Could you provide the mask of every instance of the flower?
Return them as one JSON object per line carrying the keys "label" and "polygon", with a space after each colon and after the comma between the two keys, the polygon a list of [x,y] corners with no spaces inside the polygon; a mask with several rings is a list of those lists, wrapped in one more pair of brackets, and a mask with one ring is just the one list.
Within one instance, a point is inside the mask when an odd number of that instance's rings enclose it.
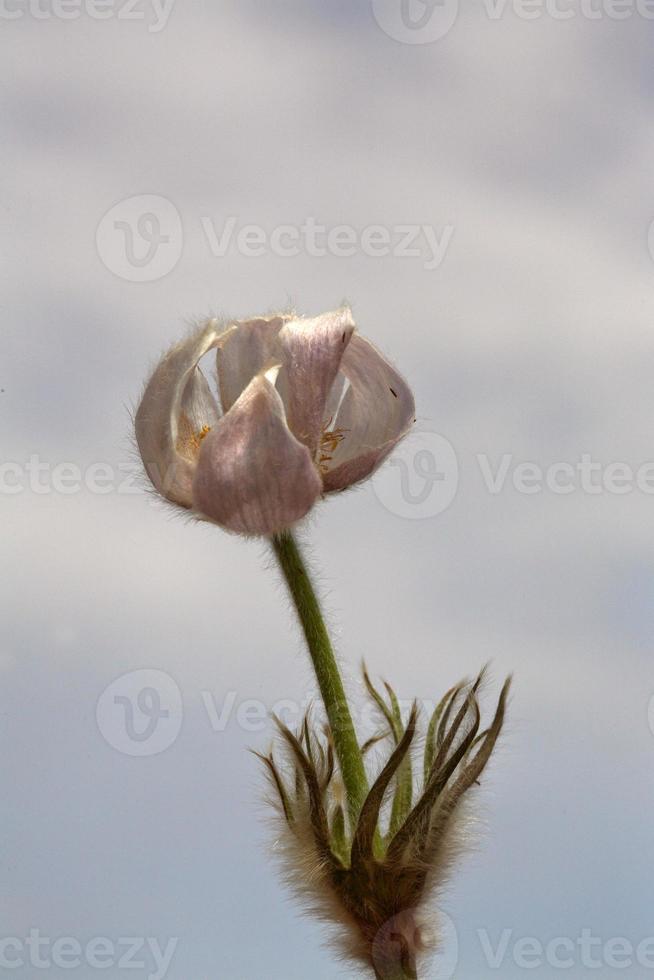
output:
{"label": "flower", "polygon": [[[288,314],[222,323],[213,318],[163,356],[146,386],[135,420],[136,439],[147,473],[155,489],[170,501],[229,530],[248,535],[273,535],[302,519],[323,494],[340,491],[370,476],[408,431],[414,419],[414,400],[408,385],[372,344],[356,332],[350,309],[344,308],[309,319]],[[198,363],[215,348],[219,399],[213,393]]]}
{"label": "flower", "polygon": [[386,738],[392,738],[393,749],[372,785],[354,822],[343,804],[343,788],[334,758],[333,733],[328,725],[323,733],[313,731],[307,717],[297,735],[278,721],[288,762],[283,768],[274,756],[255,753],[264,763],[278,803],[280,837],[276,844],[287,880],[312,913],[335,926],[334,938],[343,956],[369,968],[378,980],[416,980],[418,965],[439,946],[439,924],[430,911],[430,898],[444,886],[456,858],[465,845],[470,812],[466,802],[481,779],[502,731],[511,678],[504,683],[491,725],[482,729],[478,697],[485,671],[471,684],[463,682],[448,690],[431,717],[426,735],[421,780],[415,779],[412,748],[416,738],[418,711],[415,703],[405,724],[395,692],[386,684],[388,702],[372,684],[364,667],[364,682],[378,710],[383,730],[362,747],[363,754]]}

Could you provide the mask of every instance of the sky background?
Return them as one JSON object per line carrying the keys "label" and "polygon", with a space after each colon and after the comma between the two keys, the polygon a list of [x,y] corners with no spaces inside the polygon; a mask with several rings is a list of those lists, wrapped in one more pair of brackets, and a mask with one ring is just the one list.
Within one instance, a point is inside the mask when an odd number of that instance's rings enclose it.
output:
{"label": "sky background", "polygon": [[[236,708],[250,698],[271,710],[281,698],[300,703],[315,690],[302,645],[264,546],[177,519],[142,492],[134,471],[129,413],[156,358],[197,316],[243,316],[292,306],[312,315],[350,301],[359,329],[391,357],[415,389],[420,434],[375,481],[318,507],[304,530],[358,714],[364,700],[358,672],[362,657],[405,698],[433,699],[490,660],[487,711],[506,672],[516,675],[505,736],[476,799],[478,838],[438,902],[449,922],[445,955],[424,978],[649,976],[644,963],[617,969],[611,955],[594,945],[595,970],[576,952],[571,970],[545,962],[528,971],[515,960],[518,939],[627,939],[635,946],[653,936],[654,674],[653,494],[644,485],[618,494],[601,482],[611,464],[653,461],[654,266],[647,240],[654,213],[653,25],[634,4],[620,21],[611,6],[558,5],[573,17],[474,3],[458,13],[449,0],[425,24],[402,25],[399,0],[286,2],[177,0],[165,24],[150,5],[104,7],[106,19],[8,0],[2,10],[2,326],[0,332],[0,451],[1,473],[0,764],[0,938],[71,937],[84,946],[96,937],[178,939],[168,980],[336,980],[361,976],[324,949],[322,927],[301,917],[276,875],[259,767],[246,748],[266,749],[273,734],[270,721],[247,727]],[[442,263],[427,269],[429,255],[326,254],[250,255],[235,246],[213,255],[205,227],[220,233],[229,219],[270,232],[281,225],[382,226],[392,238],[403,224],[451,231]],[[586,453],[600,466],[592,493],[576,477],[572,493],[520,492],[511,480],[516,464],[577,464]],[[150,743],[130,740],[110,692],[134,698],[141,689],[144,669],[172,714]],[[62,492],[53,470],[60,463],[114,467],[105,492]],[[155,968],[58,968],[49,950],[51,977],[147,978]],[[506,483],[489,493],[479,456],[494,470],[508,457]],[[509,933],[501,969],[491,969],[479,931],[495,947]],[[28,979],[43,974],[15,944],[26,965],[0,974]],[[425,483],[424,460],[436,462],[446,477]],[[206,707],[235,706],[217,727]],[[47,468],[36,481],[25,468],[34,457]]]}

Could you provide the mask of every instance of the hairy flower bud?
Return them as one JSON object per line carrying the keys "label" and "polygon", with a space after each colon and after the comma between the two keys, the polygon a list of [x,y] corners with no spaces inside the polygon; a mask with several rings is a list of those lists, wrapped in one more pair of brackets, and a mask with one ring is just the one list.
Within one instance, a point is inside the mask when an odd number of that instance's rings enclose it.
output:
{"label": "hairy flower bud", "polygon": [[[492,723],[480,732],[481,714],[477,698],[484,672],[471,684],[459,684],[446,693],[430,719],[425,743],[421,791],[416,795],[411,752],[419,718],[415,703],[405,725],[395,693],[387,686],[388,701],[374,688],[365,670],[364,679],[386,729],[382,737],[391,737],[395,748],[371,787],[355,820],[342,808],[339,778],[334,763],[330,729],[326,729],[326,740],[312,732],[307,719],[298,736],[279,724],[291,763],[291,780],[271,755],[261,756],[279,797],[283,814],[284,872],[295,889],[309,902],[311,911],[337,925],[337,939],[344,954],[367,965],[379,980],[416,980],[419,962],[437,943],[437,923],[430,922],[429,896],[442,885],[463,842],[459,817],[463,798],[479,781],[502,730],[510,681],[505,682]],[[383,817],[386,797],[391,797],[388,817]],[[372,738],[363,750],[381,740]]]}

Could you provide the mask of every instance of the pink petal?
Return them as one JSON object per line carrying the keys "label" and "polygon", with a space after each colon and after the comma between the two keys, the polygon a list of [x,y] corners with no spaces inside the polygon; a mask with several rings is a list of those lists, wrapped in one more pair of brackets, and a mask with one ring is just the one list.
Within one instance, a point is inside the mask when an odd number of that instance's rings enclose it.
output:
{"label": "pink petal", "polygon": [[203,442],[193,488],[194,507],[198,512],[229,530],[248,535],[270,535],[280,531],[304,517],[322,493],[322,482],[308,450],[291,433],[286,423],[281,398],[271,383],[260,374],[249,385],[234,405]]}
{"label": "pink petal", "polygon": [[406,382],[371,343],[359,335],[355,335],[344,354],[341,370],[350,383],[339,409],[335,425],[342,433],[343,437],[333,452],[324,479],[325,490],[329,492],[343,489],[371,475],[409,430],[415,420],[415,405],[413,395]]}
{"label": "pink petal", "polygon": [[278,385],[284,399],[289,427],[294,434],[315,456],[319,446],[325,418],[326,405],[330,391],[337,377],[341,361],[355,329],[350,309],[345,308],[310,319],[297,319],[285,324],[278,336],[282,350],[282,365]]}
{"label": "pink petal", "polygon": [[278,352],[277,338],[281,328],[290,317],[281,315],[268,318],[258,318],[250,320],[233,322],[234,331],[219,344],[217,355],[217,365],[221,402],[224,413],[229,410],[254,377],[260,373],[274,361]]}
{"label": "pink petal", "polygon": [[192,506],[191,490],[194,466],[189,440],[204,427],[214,425],[218,415],[218,407],[197,365],[202,356],[215,347],[221,335],[217,321],[212,320],[182,342],[176,345],[162,358],[147,385],[135,418],[135,430],[138,447],[147,473],[156,490],[174,502],[188,508]]}

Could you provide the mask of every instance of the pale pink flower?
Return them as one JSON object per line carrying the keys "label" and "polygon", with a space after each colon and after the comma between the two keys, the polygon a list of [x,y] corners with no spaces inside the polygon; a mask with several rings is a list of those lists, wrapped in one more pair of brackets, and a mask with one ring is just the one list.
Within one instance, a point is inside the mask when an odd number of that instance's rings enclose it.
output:
{"label": "pale pink flower", "polygon": [[[147,385],[134,422],[138,447],[153,487],[167,499],[234,532],[250,535],[275,535],[304,517],[323,494],[341,491],[371,475],[407,432],[414,421],[414,400],[408,385],[372,344],[356,332],[350,309],[345,308],[313,318],[284,315],[223,323],[213,319],[168,352],[159,363]],[[214,348],[217,353],[218,400],[198,365],[201,359]]]}

